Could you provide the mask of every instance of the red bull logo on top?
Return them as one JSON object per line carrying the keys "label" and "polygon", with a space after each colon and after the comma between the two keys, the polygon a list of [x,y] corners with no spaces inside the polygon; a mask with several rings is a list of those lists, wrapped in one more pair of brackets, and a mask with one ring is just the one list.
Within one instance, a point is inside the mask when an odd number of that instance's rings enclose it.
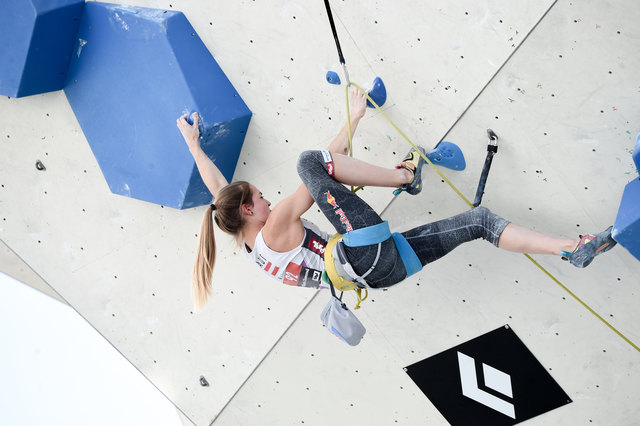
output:
{"label": "red bull logo on top", "polygon": [[338,208],[335,197],[333,197],[329,191],[326,192],[327,200],[328,204],[332,205],[335,208],[333,209]]}

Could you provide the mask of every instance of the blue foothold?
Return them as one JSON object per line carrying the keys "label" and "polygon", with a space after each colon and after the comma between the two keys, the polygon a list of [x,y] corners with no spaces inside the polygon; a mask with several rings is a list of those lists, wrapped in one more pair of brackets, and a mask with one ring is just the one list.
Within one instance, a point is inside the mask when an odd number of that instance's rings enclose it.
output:
{"label": "blue foothold", "polygon": [[432,163],[454,170],[464,170],[466,167],[466,162],[463,154],[460,148],[455,144],[450,142],[442,141],[434,149],[427,153],[427,156]]}
{"label": "blue foothold", "polygon": [[328,71],[326,75],[326,79],[330,84],[339,85],[341,84],[341,81],[337,73],[333,71]]}
{"label": "blue foothold", "polygon": [[[374,80],[372,89],[368,93],[369,97],[380,107],[386,102],[387,95],[385,85],[380,77],[376,77]],[[367,99],[367,106],[370,108],[374,108],[374,105]]]}

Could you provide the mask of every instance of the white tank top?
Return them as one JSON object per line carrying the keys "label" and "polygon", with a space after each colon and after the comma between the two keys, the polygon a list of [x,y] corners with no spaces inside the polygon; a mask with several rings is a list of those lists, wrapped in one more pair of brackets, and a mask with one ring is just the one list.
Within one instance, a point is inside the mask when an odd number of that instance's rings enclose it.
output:
{"label": "white tank top", "polygon": [[244,243],[243,248],[247,259],[273,278],[285,284],[295,286],[317,288],[329,288],[321,279],[322,272],[325,270],[323,253],[330,235],[320,230],[312,223],[302,218],[305,235],[300,244],[295,248],[287,252],[277,252],[269,248],[264,241],[261,231],[257,234],[253,249],[250,253]]}

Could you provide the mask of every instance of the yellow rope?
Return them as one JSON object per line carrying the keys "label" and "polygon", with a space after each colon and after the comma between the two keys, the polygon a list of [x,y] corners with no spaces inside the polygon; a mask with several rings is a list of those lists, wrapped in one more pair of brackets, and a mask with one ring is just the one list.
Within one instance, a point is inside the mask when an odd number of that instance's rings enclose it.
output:
{"label": "yellow rope", "polygon": [[456,193],[463,200],[472,208],[474,207],[472,203],[458,190],[455,186],[418,148],[386,114],[364,90],[359,86],[355,83],[351,82],[352,85],[365,94],[368,99],[374,106],[387,120],[398,132],[420,155],[436,172]]}
{"label": "yellow rope", "polygon": [[[348,94],[349,85],[345,85],[346,103],[347,111],[347,115],[348,137],[349,146],[348,153],[349,151],[349,156],[353,157],[352,142],[352,137],[353,137],[351,125],[350,109],[349,100],[349,92]],[[354,193],[364,188],[362,185],[357,187],[351,186],[351,192]]]}
{"label": "yellow rope", "polygon": [[562,288],[571,296],[581,304],[597,318],[624,340],[636,350],[640,352],[640,348],[637,346],[602,317],[572,292],[543,267],[529,255],[525,253],[524,255],[547,275]]}
{"label": "yellow rope", "polygon": [[[364,94],[371,103],[412,147],[417,151],[420,155],[436,172],[470,208],[474,208],[473,204],[458,190],[455,186],[418,148],[398,127],[363,89],[355,83],[350,82],[350,86],[351,84]],[[571,296],[608,327],[636,350],[640,353],[640,348],[631,341],[572,292],[549,272],[536,261],[528,254],[524,252],[524,256],[528,259],[548,276]],[[349,135],[349,152],[352,157],[352,140],[350,120],[348,89],[348,84],[346,88],[347,98],[347,112]],[[355,191],[352,186],[352,191],[355,192]]]}

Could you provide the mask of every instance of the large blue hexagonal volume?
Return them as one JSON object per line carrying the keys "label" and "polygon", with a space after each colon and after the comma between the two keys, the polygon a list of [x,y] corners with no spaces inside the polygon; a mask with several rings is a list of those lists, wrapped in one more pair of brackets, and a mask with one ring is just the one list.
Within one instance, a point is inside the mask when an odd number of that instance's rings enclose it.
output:
{"label": "large blue hexagonal volume", "polygon": [[0,94],[15,97],[19,97],[43,93],[62,89],[65,81],[67,69],[71,56],[74,41],[85,4],[84,0],[0,0]]}
{"label": "large blue hexagonal volume", "polygon": [[176,119],[182,114],[198,110],[202,123],[201,147],[213,159],[228,181],[232,179],[251,116],[250,111],[185,17],[181,12],[125,6],[88,1],[85,7],[67,76],[65,93],[87,139],[112,192],[150,202],[181,209],[207,204],[212,197],[200,177],[192,157],[176,126]]}

